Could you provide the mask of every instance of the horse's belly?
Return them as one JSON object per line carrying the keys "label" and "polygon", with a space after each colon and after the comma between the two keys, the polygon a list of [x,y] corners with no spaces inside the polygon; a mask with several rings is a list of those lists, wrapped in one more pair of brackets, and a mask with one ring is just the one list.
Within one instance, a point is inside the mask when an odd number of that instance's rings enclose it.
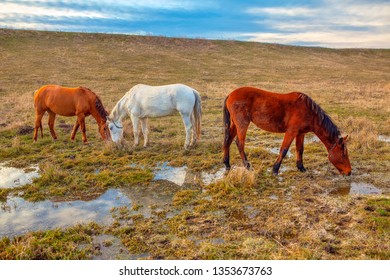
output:
{"label": "horse's belly", "polygon": [[283,122],[276,122],[268,118],[259,118],[251,121],[256,125],[256,126],[266,131],[271,132],[278,133],[282,133],[286,132],[286,128]]}
{"label": "horse's belly", "polygon": [[145,107],[147,108],[142,108],[139,113],[139,117],[141,118],[152,117],[150,118],[157,117],[161,117],[171,115],[178,111],[176,111],[174,108],[165,108],[150,106]]}

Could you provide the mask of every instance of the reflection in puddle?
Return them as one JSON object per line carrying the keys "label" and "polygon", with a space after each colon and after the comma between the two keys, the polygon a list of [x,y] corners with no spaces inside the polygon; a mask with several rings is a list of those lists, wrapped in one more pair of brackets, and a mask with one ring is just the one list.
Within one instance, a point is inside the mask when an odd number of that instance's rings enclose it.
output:
{"label": "reflection in puddle", "polygon": [[7,167],[5,163],[1,163],[0,166],[0,188],[13,188],[21,186],[32,183],[33,179],[39,177],[38,170],[39,172],[39,168],[37,165],[33,165],[28,168],[24,169],[17,168],[13,167]]}
{"label": "reflection in puddle", "polygon": [[223,178],[225,174],[225,168],[220,168],[220,169],[215,172],[216,173],[201,172],[201,177],[203,184],[208,185],[217,181]]}
{"label": "reflection in puddle", "polygon": [[154,179],[152,180],[166,180],[174,183],[177,185],[181,186],[184,184],[186,176],[187,170],[186,172],[187,168],[186,166],[180,167],[173,167],[169,166],[167,162],[164,162],[156,167],[156,169],[154,172]]}
{"label": "reflection in puddle", "polygon": [[376,194],[380,194],[383,192],[382,191],[373,185],[368,183],[364,183],[360,182],[361,183],[351,183],[351,185],[347,187],[344,187],[338,188],[332,191],[331,194],[340,195],[354,195],[358,194],[365,195]]}
{"label": "reflection in puddle", "polygon": [[379,141],[390,143],[390,136],[383,135],[379,135],[378,138]]}
{"label": "reflection in puddle", "polygon": [[195,185],[199,184],[199,178],[204,185],[208,185],[224,177],[225,172],[225,168],[221,168],[214,172],[205,172],[203,171],[200,173],[193,172],[186,167],[188,166],[174,167],[170,166],[167,161],[163,163],[158,164],[154,171],[154,176],[153,180],[155,181],[164,180],[169,181],[179,186],[183,186],[184,184]]}
{"label": "reflection in puddle", "polygon": [[23,234],[32,231],[52,229],[58,227],[65,227],[74,225],[80,223],[85,223],[94,222],[106,224],[112,221],[110,210],[114,207],[129,206],[131,202],[129,198],[120,191],[116,189],[110,189],[95,200],[89,201],[53,202],[47,200],[40,202],[29,202],[19,197],[9,197],[6,203],[2,205],[0,215],[0,237],[5,236],[13,236]]}
{"label": "reflection in puddle", "polygon": [[[176,193],[184,188],[199,188],[199,183],[209,184],[223,177],[225,172],[223,168],[217,170],[212,173],[202,172],[196,173],[189,170],[186,166],[178,167],[171,167],[166,162],[156,166],[154,180],[147,186],[135,186],[130,188],[116,189],[110,189],[96,199],[89,201],[85,201],[79,200],[75,201],[55,202],[48,200],[37,202],[29,202],[18,196],[9,196],[6,202],[1,204],[0,215],[0,237],[7,236],[11,237],[29,232],[59,228],[63,228],[75,225],[79,223],[85,223],[94,222],[102,224],[108,224],[113,221],[111,210],[115,207],[129,207],[138,206],[134,213],[140,214],[147,218],[158,212],[164,211],[167,217],[175,214],[168,211],[165,212],[170,206]],[[28,172],[25,174],[37,174],[38,167],[32,172]],[[94,172],[98,173],[99,169]]]}

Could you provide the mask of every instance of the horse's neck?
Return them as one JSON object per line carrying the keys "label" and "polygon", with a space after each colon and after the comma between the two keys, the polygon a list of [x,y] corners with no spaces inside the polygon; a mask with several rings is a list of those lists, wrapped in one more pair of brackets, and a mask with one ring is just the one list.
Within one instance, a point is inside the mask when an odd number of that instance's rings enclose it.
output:
{"label": "horse's neck", "polygon": [[96,108],[94,108],[91,110],[91,114],[94,119],[95,119],[99,126],[107,121],[100,115],[100,114]]}
{"label": "horse's neck", "polygon": [[330,150],[334,143],[333,144],[334,140],[335,139],[331,139],[331,137],[329,133],[323,128],[318,125],[315,125],[313,132],[314,132],[325,146],[328,151]]}
{"label": "horse's neck", "polygon": [[111,116],[109,117],[115,121],[122,121],[123,118],[126,117],[127,111],[125,107],[126,106],[126,102],[125,98],[122,98],[115,106],[110,115]]}

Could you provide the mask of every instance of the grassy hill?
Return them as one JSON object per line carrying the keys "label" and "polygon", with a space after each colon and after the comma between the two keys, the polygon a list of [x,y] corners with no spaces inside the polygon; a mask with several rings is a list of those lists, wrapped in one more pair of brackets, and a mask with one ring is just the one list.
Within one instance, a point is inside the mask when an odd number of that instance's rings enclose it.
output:
{"label": "grassy hill", "polygon": [[[75,258],[89,258],[92,254],[91,236],[100,231],[118,236],[132,255],[146,254],[147,258],[228,259],[366,259],[389,258],[389,222],[390,144],[379,139],[390,135],[390,50],[310,48],[246,42],[98,34],[22,31],[0,29],[0,161],[14,166],[25,167],[33,163],[39,164],[42,176],[29,185],[16,190],[0,189],[0,198],[5,201],[8,195],[19,193],[27,200],[70,200],[93,197],[112,187],[130,190],[135,186],[148,185],[153,177],[153,168],[163,161],[173,166],[185,166],[194,173],[213,172],[222,167],[222,104],[226,95],[239,86],[253,86],[276,92],[301,91],[311,96],[331,116],[342,131],[350,135],[349,151],[353,170],[352,178],[341,178],[327,160],[327,154],[323,144],[313,141],[306,141],[304,159],[309,172],[301,173],[296,170],[294,155],[284,160],[285,171],[277,178],[268,171],[277,157],[268,150],[279,147],[283,135],[271,134],[251,126],[248,134],[246,151],[253,166],[253,171],[245,172],[238,168],[225,178],[206,187],[197,181],[176,191],[170,204],[150,217],[139,216],[136,208],[116,212],[116,222],[111,226],[94,225],[95,231],[91,232],[82,227],[60,231],[63,237],[44,242],[41,233],[31,233],[16,240],[0,240],[0,258],[35,258],[34,250],[22,250],[29,246],[36,246],[44,258],[65,258],[67,250]],[[94,119],[88,118],[87,135],[91,143],[83,146],[79,133],[75,144],[69,140],[69,126],[75,122],[74,118],[58,117],[56,125],[59,141],[52,142],[44,117],[44,138],[33,144],[31,131],[34,121],[33,92],[46,83],[73,87],[82,85],[90,88],[100,96],[106,109],[110,111],[119,99],[136,83],[155,85],[183,83],[193,87],[201,93],[203,110],[202,138],[197,147],[187,152],[183,151],[184,130],[179,116],[150,120],[151,144],[147,149],[133,148],[130,122],[126,123],[126,143],[121,149],[101,142]],[[360,195],[332,196],[331,191],[360,182],[372,184],[382,190],[382,194],[375,196]],[[232,145],[232,164],[242,166],[236,148]],[[70,239],[76,245],[85,241],[88,245],[76,250],[67,247]],[[64,254],[52,255],[56,249]],[[296,150],[292,144],[291,155]]]}

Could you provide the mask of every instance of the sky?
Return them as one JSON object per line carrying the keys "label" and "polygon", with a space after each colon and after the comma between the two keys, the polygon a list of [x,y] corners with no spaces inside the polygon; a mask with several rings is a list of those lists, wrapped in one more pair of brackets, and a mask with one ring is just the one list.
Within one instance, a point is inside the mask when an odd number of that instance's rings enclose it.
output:
{"label": "sky", "polygon": [[194,38],[251,41],[292,45],[338,48],[390,48],[390,0],[290,0],[286,1],[274,0],[253,1],[179,0],[61,0],[0,0],[0,28],[25,29],[56,31],[64,31],[108,33]]}

